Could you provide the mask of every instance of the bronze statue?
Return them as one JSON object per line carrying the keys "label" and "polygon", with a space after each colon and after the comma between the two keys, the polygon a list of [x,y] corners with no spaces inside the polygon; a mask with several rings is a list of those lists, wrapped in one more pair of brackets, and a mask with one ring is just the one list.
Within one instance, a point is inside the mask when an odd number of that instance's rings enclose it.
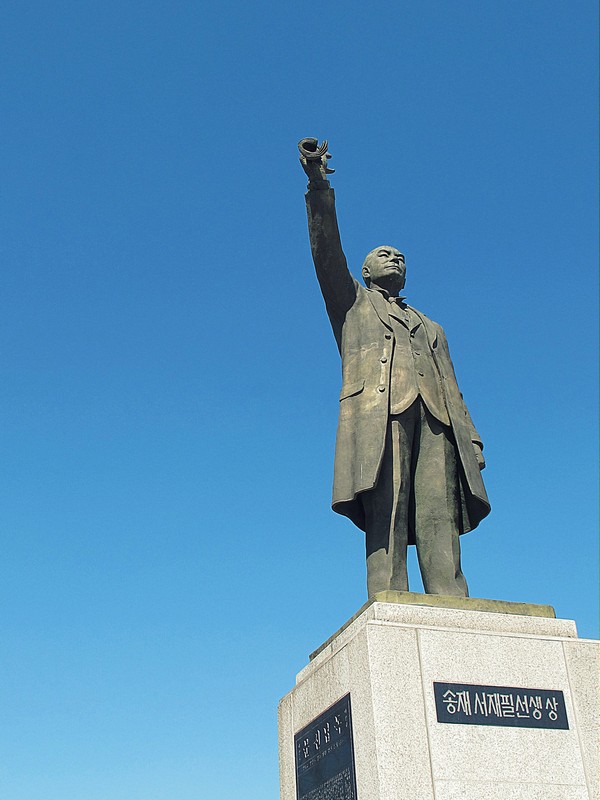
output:
{"label": "bronze statue", "polygon": [[415,544],[426,593],[468,596],[467,584],[461,569],[459,535],[474,529],[491,510],[480,472],[484,468],[483,445],[459,391],[444,332],[439,325],[405,302],[399,294],[405,285],[405,256],[392,245],[379,246],[368,254],[361,269],[366,289],[349,272],[341,244],[336,216],[334,192],[329,182],[327,143],[308,138],[299,142],[300,160],[309,180],[306,198],[311,249],[317,275],[341,358],[343,375],[337,435],[332,506],[366,533],[367,583],[369,596],[385,590],[408,591],[407,544]]}

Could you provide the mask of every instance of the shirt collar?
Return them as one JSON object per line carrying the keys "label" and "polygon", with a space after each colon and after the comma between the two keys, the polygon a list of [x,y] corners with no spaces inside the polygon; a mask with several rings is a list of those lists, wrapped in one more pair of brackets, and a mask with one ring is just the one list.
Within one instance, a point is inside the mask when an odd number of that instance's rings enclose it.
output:
{"label": "shirt collar", "polygon": [[392,297],[388,291],[384,288],[380,287],[376,284],[372,284],[370,288],[373,290],[377,291],[384,296],[384,298],[390,302],[396,302],[401,305],[405,303],[406,297],[402,296]]}

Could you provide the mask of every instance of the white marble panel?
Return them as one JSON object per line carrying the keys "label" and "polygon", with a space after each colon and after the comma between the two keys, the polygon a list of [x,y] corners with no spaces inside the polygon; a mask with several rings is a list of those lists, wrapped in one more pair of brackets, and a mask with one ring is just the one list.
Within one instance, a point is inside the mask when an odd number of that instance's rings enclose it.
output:
{"label": "white marble panel", "polygon": [[375,727],[372,733],[376,740],[380,790],[380,798],[400,798],[405,795],[406,787],[410,786],[410,800],[429,800],[433,795],[429,751],[416,630],[407,628],[393,628],[388,626],[368,625],[369,662],[371,674],[373,713]]}
{"label": "white marble panel", "polygon": [[[465,632],[420,630],[419,637],[434,781],[449,780],[465,782],[487,780],[503,783],[522,783],[585,785],[585,776],[575,723],[569,683],[561,641],[515,636],[511,637]],[[563,690],[570,730],[559,730],[437,723],[433,690],[433,681],[507,686],[536,689]]]}
{"label": "white marble panel", "polygon": [[577,728],[591,797],[600,799],[600,648],[597,641],[583,640],[563,642],[564,650],[571,688]]}
{"label": "white marble panel", "polygon": [[373,617],[380,621],[429,627],[452,628],[466,630],[489,631],[497,634],[508,633],[517,633],[536,636],[577,637],[576,624],[570,620],[476,611],[400,604],[396,603],[376,603],[371,608]]}
{"label": "white marble panel", "polygon": [[491,782],[473,783],[438,781],[436,785],[435,800],[590,800],[585,786],[550,785],[550,784],[539,785],[523,783],[515,784]]}
{"label": "white marble panel", "polygon": [[[585,800],[597,797],[596,762],[598,743],[598,643],[576,639],[575,624],[569,620],[375,602],[350,621],[298,675],[296,687],[282,701],[279,708],[281,800],[296,800],[293,735],[349,692],[351,696],[358,796],[362,800]],[[563,691],[570,730],[437,723],[432,682],[436,681]]]}

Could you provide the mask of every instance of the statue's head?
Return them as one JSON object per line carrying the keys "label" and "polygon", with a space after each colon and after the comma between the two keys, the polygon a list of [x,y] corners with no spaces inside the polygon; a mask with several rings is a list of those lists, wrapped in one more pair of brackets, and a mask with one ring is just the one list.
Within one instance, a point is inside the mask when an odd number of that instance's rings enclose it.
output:
{"label": "statue's head", "polygon": [[369,252],[365,259],[362,269],[362,274],[365,284],[369,287],[373,284],[385,289],[391,294],[397,294],[405,286],[406,270],[404,255],[394,247],[387,245],[376,248]]}

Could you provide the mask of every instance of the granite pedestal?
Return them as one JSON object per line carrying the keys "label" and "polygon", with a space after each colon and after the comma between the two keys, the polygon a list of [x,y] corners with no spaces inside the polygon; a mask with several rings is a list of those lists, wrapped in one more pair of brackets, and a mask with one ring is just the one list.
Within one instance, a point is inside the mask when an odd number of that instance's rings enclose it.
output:
{"label": "granite pedestal", "polygon": [[[598,642],[578,638],[574,621],[554,619],[551,607],[413,595],[409,593],[381,593],[311,656],[310,662],[297,676],[296,686],[279,705],[279,736],[281,800],[590,800],[598,797]],[[424,604],[446,601],[450,607],[432,607]]]}

